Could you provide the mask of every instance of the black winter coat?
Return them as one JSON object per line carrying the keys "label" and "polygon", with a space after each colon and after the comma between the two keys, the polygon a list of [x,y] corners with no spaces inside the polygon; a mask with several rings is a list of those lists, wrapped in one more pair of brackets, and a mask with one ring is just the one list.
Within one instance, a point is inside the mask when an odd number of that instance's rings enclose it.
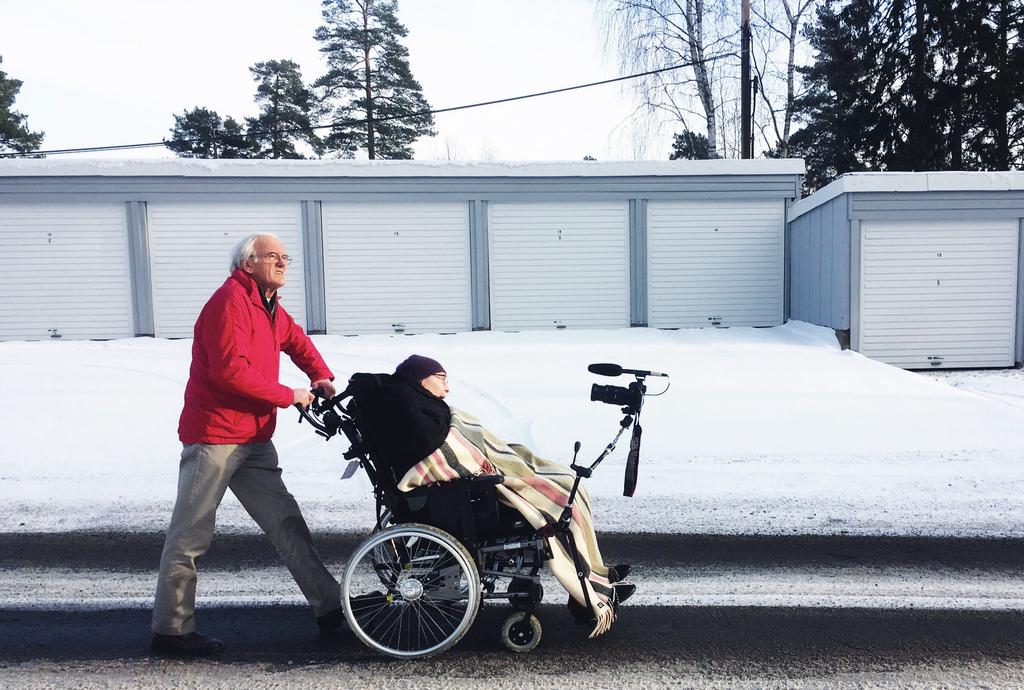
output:
{"label": "black winter coat", "polygon": [[447,403],[428,392],[417,383],[411,383],[398,377],[391,377],[390,381],[368,396],[360,405],[363,431],[376,459],[391,467],[398,481],[409,469],[441,446],[449,433],[451,413]]}

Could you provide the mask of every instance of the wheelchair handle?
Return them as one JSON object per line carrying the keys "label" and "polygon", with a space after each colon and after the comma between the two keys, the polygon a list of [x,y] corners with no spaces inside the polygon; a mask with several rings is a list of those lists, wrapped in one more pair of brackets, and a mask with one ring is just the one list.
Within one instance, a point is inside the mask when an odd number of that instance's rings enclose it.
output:
{"label": "wheelchair handle", "polygon": [[298,421],[301,425],[303,418],[315,429],[316,433],[326,439],[330,439],[338,430],[330,427],[320,418],[330,413],[332,409],[337,403],[337,398],[327,398],[325,389],[317,387],[310,390],[315,399],[307,408],[296,402],[293,406],[298,410],[300,415]]}
{"label": "wheelchair handle", "polygon": [[327,432],[327,428],[324,424],[311,414],[307,408],[298,403],[296,403],[292,406],[299,411],[300,416],[297,422],[301,424],[304,418],[315,429],[318,434],[326,436]]}

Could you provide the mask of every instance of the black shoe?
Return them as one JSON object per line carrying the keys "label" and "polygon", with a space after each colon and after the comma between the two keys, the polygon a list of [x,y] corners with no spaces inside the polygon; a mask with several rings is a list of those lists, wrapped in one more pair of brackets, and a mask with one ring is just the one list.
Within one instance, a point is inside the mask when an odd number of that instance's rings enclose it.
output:
{"label": "black shoe", "polygon": [[576,624],[582,626],[592,626],[595,621],[594,617],[591,611],[570,596],[567,605],[570,612]]}
{"label": "black shoe", "polygon": [[608,581],[613,584],[625,580],[631,569],[631,564],[619,564],[609,567],[608,568]]}
{"label": "black shoe", "polygon": [[150,649],[157,654],[187,656],[208,656],[220,653],[225,648],[222,641],[194,631],[183,635],[170,635],[154,634]]}
{"label": "black shoe", "polygon": [[321,635],[328,635],[332,634],[345,624],[345,616],[344,607],[339,607],[327,613],[317,617],[316,621]]}
{"label": "black shoe", "polygon": [[614,604],[617,606],[623,603],[631,597],[635,592],[637,588],[635,584],[629,583],[619,583],[614,585],[613,584],[614,596]]}

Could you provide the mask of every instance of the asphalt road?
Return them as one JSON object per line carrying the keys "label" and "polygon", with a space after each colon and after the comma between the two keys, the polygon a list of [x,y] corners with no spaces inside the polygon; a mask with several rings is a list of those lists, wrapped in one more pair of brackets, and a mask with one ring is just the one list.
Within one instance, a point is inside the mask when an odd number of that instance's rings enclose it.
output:
{"label": "asphalt road", "polygon": [[561,607],[543,606],[538,614],[545,626],[542,646],[529,655],[516,656],[502,650],[496,633],[506,607],[488,605],[461,645],[440,657],[412,662],[387,661],[368,652],[347,632],[331,639],[320,639],[307,610],[299,607],[217,608],[204,611],[204,630],[225,640],[229,649],[216,660],[189,662],[158,659],[148,654],[148,612],[137,610],[54,612],[7,610],[0,612],[0,682],[4,687],[137,686],[295,685],[317,687],[652,687],[674,684],[685,686],[801,687],[878,686],[917,687],[1024,687],[1024,612],[907,611],[727,608],[626,608],[610,635],[590,642]]}
{"label": "asphalt road", "polygon": [[[627,603],[611,633],[591,642],[560,605],[543,605],[537,612],[545,628],[540,648],[522,657],[504,651],[497,631],[508,607],[487,604],[470,633],[456,648],[436,658],[410,662],[391,661],[372,654],[347,632],[329,640],[318,637],[309,609],[292,605],[208,606],[201,610],[202,630],[225,640],[228,650],[215,660],[189,661],[159,659],[148,654],[149,612],[143,607],[80,607],[70,600],[66,608],[51,610],[0,604],[0,687],[183,687],[510,688],[749,687],[753,688],[926,687],[1024,688],[1024,607],[996,610],[711,606],[640,606]],[[998,573],[1004,580],[1024,582],[1024,542],[1001,540],[817,537],[731,537],[655,535],[605,535],[602,545],[615,559],[635,562],[641,573],[722,568],[804,568],[809,572],[842,573],[893,567],[943,573]],[[0,570],[14,583],[20,569],[52,568],[53,577],[80,569],[90,577],[133,571],[148,578],[160,554],[160,534],[0,534]],[[200,568],[242,573],[279,564],[276,555],[259,535],[220,535]],[[357,535],[317,535],[324,560],[342,562],[359,539]],[[642,585],[648,589],[661,587],[655,579]]]}

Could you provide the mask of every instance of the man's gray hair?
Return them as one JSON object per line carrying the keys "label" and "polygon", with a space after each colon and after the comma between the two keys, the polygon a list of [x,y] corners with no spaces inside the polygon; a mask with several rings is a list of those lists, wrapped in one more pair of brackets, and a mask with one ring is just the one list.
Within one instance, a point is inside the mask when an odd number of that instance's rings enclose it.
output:
{"label": "man's gray hair", "polygon": [[235,247],[233,251],[231,263],[229,267],[229,273],[231,273],[237,268],[241,268],[244,261],[255,258],[255,245],[258,239],[262,237],[271,238],[280,241],[280,239],[277,235],[270,233],[257,233],[249,236],[241,240]]}

